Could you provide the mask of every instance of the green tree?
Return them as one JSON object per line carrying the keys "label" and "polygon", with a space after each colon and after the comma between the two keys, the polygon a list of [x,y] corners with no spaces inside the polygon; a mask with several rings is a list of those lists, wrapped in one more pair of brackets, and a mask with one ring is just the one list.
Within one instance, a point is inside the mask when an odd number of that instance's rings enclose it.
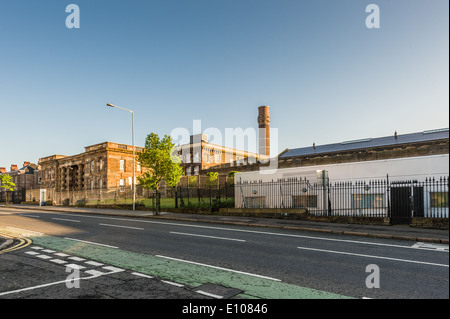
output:
{"label": "green tree", "polygon": [[208,185],[211,186],[216,186],[217,184],[218,176],[218,172],[209,172],[206,174],[208,178]]}
{"label": "green tree", "polygon": [[159,192],[159,188],[162,180],[171,187],[175,187],[183,174],[180,158],[175,154],[173,152],[175,145],[172,141],[172,137],[165,135],[161,140],[156,133],[152,133],[147,136],[144,149],[138,156],[141,165],[144,169],[143,173],[139,178],[140,184],[145,188],[155,190],[156,194],[156,213],[158,216],[160,209]]}
{"label": "green tree", "polygon": [[238,171],[231,171],[227,173],[228,177],[228,182],[230,185],[234,185],[234,180],[235,182],[234,178],[236,173],[241,173]]}
{"label": "green tree", "polygon": [[15,183],[11,182],[11,176],[9,175],[1,174],[0,177],[0,189],[5,189],[6,206],[7,204],[8,206],[8,196],[7,191],[14,191],[16,186]]}

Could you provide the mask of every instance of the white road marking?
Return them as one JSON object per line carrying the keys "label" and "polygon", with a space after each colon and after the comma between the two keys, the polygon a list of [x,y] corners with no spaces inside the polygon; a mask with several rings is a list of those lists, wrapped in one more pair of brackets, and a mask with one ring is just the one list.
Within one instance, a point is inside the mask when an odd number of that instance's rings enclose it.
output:
{"label": "white road marking", "polygon": [[169,281],[161,280],[162,282],[178,287],[184,287],[184,285],[182,284],[176,283]]}
{"label": "white road marking", "polygon": [[200,237],[216,239],[226,240],[233,241],[246,242],[246,240],[237,239],[221,237],[212,236],[204,235],[194,234],[178,232],[172,232],[172,231],[169,233],[176,234],[189,236]]}
{"label": "white road marking", "polygon": [[32,251],[29,251],[25,252],[26,254],[33,255],[37,255],[41,254],[38,252]]}
{"label": "white road marking", "polygon": [[51,218],[54,220],[59,220],[64,221],[75,222],[79,223],[82,221],[69,219],[61,218]]}
{"label": "white road marking", "polygon": [[101,223],[98,225],[112,227],[125,228],[129,229],[144,230],[144,228],[135,227],[125,226],[120,225],[104,224]]}
{"label": "white road marking", "polygon": [[35,218],[40,218],[40,216],[28,215],[24,214],[20,214],[18,215],[23,216]]}
{"label": "white road marking", "polygon": [[104,269],[114,272],[117,272],[124,271],[124,269],[119,268],[111,266],[106,266],[104,267],[101,268]]}
{"label": "white road marking", "polygon": [[41,259],[50,259],[53,257],[46,255],[37,255],[36,257],[40,258]]}
{"label": "white road marking", "polygon": [[59,264],[64,264],[68,262],[63,260],[57,259],[53,259],[49,261]]}
{"label": "white road marking", "polygon": [[85,264],[88,264],[94,266],[103,266],[104,264],[94,261],[86,261]]}
{"label": "white road marking", "polygon": [[37,246],[32,246],[31,249],[39,250],[43,249],[43,247]]}
{"label": "white road marking", "polygon": [[433,243],[417,242],[410,247],[412,248],[428,250],[435,250],[449,253],[449,245],[448,245]]}
{"label": "white road marking", "polygon": [[18,231],[23,231],[27,233],[23,234],[21,235],[33,235],[33,234],[41,236],[45,234],[43,233],[29,230],[13,227],[7,226],[6,228]]}
{"label": "white road marking", "polygon": [[212,297],[217,299],[221,299],[224,297],[219,295],[218,295],[202,291],[203,290],[196,290],[197,293],[207,296]]}
{"label": "white road marking", "polygon": [[61,257],[66,257],[70,256],[70,255],[63,253],[55,253],[54,255]]}
{"label": "white road marking", "polygon": [[95,275],[93,275],[89,277],[79,278],[73,279],[73,278],[55,282],[34,286],[6,292],[0,293],[0,296],[22,292],[46,287],[54,285],[66,283],[68,282],[73,283],[74,280],[88,280],[97,278],[104,275],[109,275],[117,272],[124,271],[122,270],[118,271],[114,271],[107,273],[101,273],[99,272]]}
{"label": "white road marking", "polygon": [[[167,225],[172,226],[178,226],[187,227],[208,229],[229,231],[258,234],[267,235],[299,238],[340,242],[361,244],[382,246],[399,248],[410,249],[419,249],[419,248],[411,246],[381,243],[364,241],[350,240],[322,237],[301,235],[280,233],[251,230],[238,229],[232,228],[218,227],[177,223],[164,222],[160,221],[139,220],[111,217],[97,216],[93,216],[83,215],[83,217],[90,218],[105,219],[122,221],[146,223]],[[57,213],[50,213],[55,214],[70,216],[75,216],[79,217],[79,215],[70,214],[70,213],[65,214]],[[441,250],[433,250],[435,249],[429,251],[443,252]]]}
{"label": "white road marking", "polygon": [[183,262],[211,268],[238,273],[242,274],[270,280],[277,281],[281,281],[281,280],[274,278],[260,275],[246,272],[239,271],[221,267],[206,264],[190,261],[160,255],[156,255],[156,257],[164,258],[166,259]]}
{"label": "white road marking", "polygon": [[76,239],[65,237],[64,239],[76,241],[86,243],[102,246],[103,246],[107,247],[116,249],[119,247],[113,246],[112,246],[104,244],[98,243],[87,241]]}
{"label": "white road marking", "polygon": [[353,253],[337,251],[328,250],[312,248],[304,247],[297,247],[298,249],[316,251],[330,253],[348,255],[363,257],[388,260],[404,262],[422,264],[436,266],[445,267],[449,267],[449,265],[434,263],[426,262],[411,260],[401,259],[388,257],[380,256],[369,255]]}
{"label": "white road marking", "polygon": [[56,251],[48,249],[44,249],[43,251],[42,249],[42,252],[49,253],[55,253]]}
{"label": "white road marking", "polygon": [[153,279],[153,277],[149,275],[144,274],[135,272],[134,272],[131,274],[138,276],[150,279]]}
{"label": "white road marking", "polygon": [[106,273],[101,272],[97,270],[87,270],[89,271],[85,271],[85,273],[89,273],[88,274],[96,276],[105,275]]}
{"label": "white road marking", "polygon": [[74,256],[73,257],[69,257],[68,259],[76,261],[85,261],[86,259]]}
{"label": "white road marking", "polygon": [[68,264],[70,265],[66,265],[66,267],[79,270],[87,268],[81,265],[75,264]]}

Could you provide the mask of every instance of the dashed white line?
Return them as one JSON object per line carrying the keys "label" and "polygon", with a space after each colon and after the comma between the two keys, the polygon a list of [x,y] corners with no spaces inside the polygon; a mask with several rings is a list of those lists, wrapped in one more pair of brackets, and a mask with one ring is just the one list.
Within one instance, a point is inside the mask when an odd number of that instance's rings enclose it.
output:
{"label": "dashed white line", "polygon": [[60,259],[53,259],[49,261],[59,264],[64,264],[68,262]]}
{"label": "dashed white line", "polygon": [[87,241],[76,239],[65,237],[64,239],[76,241],[85,243],[97,245],[116,249],[119,247],[104,244],[93,242]]}
{"label": "dashed white line", "polygon": [[167,284],[172,285],[178,287],[184,287],[184,286],[183,284],[175,283],[170,281],[160,280],[163,282]]}
{"label": "dashed white line", "polygon": [[191,261],[184,260],[160,255],[156,255],[156,257],[164,258],[166,259],[183,262],[198,265],[216,269],[242,274],[260,278],[267,279],[275,281],[280,281],[282,280],[270,277],[260,275],[246,272],[239,271],[221,267],[195,262]]}
{"label": "dashed white line", "polygon": [[32,251],[29,251],[25,252],[26,254],[33,255],[37,255],[41,254],[38,252]]}
{"label": "dashed white line", "polygon": [[104,264],[98,262],[92,261],[86,261],[85,264],[88,264],[94,266],[103,266]]}
{"label": "dashed white line", "polygon": [[196,290],[197,293],[207,296],[212,297],[217,299],[221,299],[224,297],[219,295],[218,295],[202,291],[203,290]]}
{"label": "dashed white line", "polygon": [[132,272],[132,275],[134,275],[150,279],[153,279],[153,277],[149,275],[144,274],[135,272]]}
{"label": "dashed white line", "polygon": [[56,251],[48,249],[44,249],[43,251],[42,249],[42,252],[49,253],[55,253]]}
{"label": "dashed white line", "polygon": [[66,267],[79,270],[87,268],[81,265],[75,264],[68,264],[70,265],[66,265]]}
{"label": "dashed white line", "polygon": [[246,240],[236,239],[232,238],[220,237],[205,235],[195,234],[178,232],[174,232],[170,231],[171,234],[185,235],[188,236],[199,237],[215,239],[227,240],[231,241],[246,242]]}
{"label": "dashed white line", "polygon": [[85,261],[86,259],[74,256],[67,258],[71,260],[78,261],[78,262],[81,261]]}
{"label": "dashed white line", "polygon": [[140,230],[144,230],[144,228],[137,227],[125,226],[120,225],[104,224],[101,223],[98,225],[111,227],[124,228],[131,229]]}
{"label": "dashed white line", "polygon": [[347,252],[328,250],[312,248],[304,247],[297,247],[298,249],[316,251],[330,253],[348,255],[363,257],[371,258],[388,260],[404,262],[411,263],[422,264],[436,266],[445,267],[449,268],[449,265],[443,264],[434,263],[403,259],[380,256],[379,256],[360,254]]}
{"label": "dashed white line", "polygon": [[61,218],[51,218],[54,220],[59,220],[64,221],[75,222],[79,223],[82,221],[69,219]]}
{"label": "dashed white line", "polygon": [[53,257],[46,255],[37,255],[36,257],[40,258],[41,259],[50,259]]}
{"label": "dashed white line", "polygon": [[[103,275],[108,275],[124,270],[117,270],[119,271],[114,271],[107,273],[96,272],[96,274],[89,277],[79,278],[73,279],[73,278],[55,282],[29,287],[11,291],[4,292],[0,293],[0,296],[17,293],[25,291],[33,290],[37,289],[51,286],[64,283],[71,282],[71,283],[75,280],[87,280],[97,278]],[[78,265],[73,265],[76,266]]]}

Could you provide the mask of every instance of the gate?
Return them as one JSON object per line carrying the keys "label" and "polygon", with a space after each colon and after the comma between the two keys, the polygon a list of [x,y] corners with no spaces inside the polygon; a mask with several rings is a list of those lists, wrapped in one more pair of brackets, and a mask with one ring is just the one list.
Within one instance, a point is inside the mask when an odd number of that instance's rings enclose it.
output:
{"label": "gate", "polygon": [[410,224],[412,220],[412,217],[424,217],[424,190],[422,186],[417,186],[410,182],[406,182],[404,183],[393,183],[390,190],[390,199],[391,203],[390,208],[391,214],[390,218],[391,224]]}

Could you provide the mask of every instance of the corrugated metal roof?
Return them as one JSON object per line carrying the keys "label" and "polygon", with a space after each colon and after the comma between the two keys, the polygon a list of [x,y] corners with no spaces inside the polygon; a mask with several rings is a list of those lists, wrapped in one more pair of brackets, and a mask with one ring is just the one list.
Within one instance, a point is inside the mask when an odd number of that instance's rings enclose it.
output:
{"label": "corrugated metal roof", "polygon": [[407,134],[399,135],[395,136],[395,135],[385,137],[360,139],[361,140],[346,141],[341,143],[313,146],[289,150],[280,156],[280,158],[285,158],[299,156],[316,155],[321,154],[338,152],[361,149],[405,144],[419,142],[423,142],[444,139],[449,139],[449,128],[444,129],[440,129]]}

